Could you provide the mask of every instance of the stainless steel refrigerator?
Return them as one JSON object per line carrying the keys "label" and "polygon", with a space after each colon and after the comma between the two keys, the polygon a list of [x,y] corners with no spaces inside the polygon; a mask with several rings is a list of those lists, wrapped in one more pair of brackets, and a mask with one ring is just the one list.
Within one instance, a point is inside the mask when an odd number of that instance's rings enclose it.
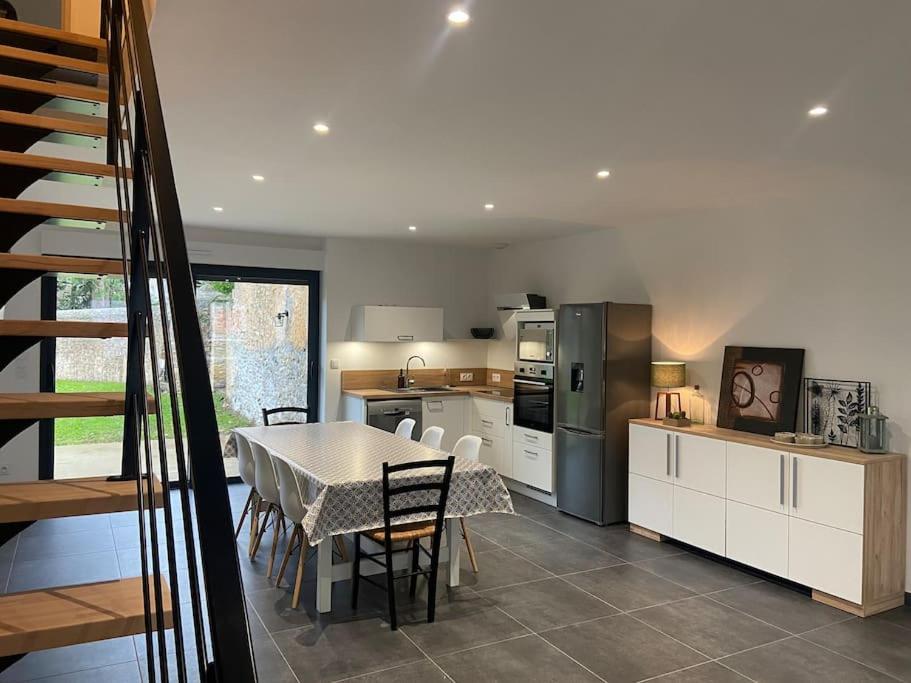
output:
{"label": "stainless steel refrigerator", "polygon": [[555,379],[556,405],[555,452],[557,508],[565,512],[601,525],[627,520],[628,420],[635,417],[648,417],[650,408],[651,306],[609,303],[563,305],[559,308],[557,329],[558,343]]}

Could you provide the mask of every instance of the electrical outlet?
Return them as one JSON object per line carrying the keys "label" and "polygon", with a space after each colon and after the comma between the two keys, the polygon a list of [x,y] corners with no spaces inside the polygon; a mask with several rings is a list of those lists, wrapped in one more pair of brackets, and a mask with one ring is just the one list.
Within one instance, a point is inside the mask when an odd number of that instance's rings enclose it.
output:
{"label": "electrical outlet", "polygon": [[6,465],[0,465],[0,477],[4,477],[9,476],[9,467]]}
{"label": "electrical outlet", "polygon": [[491,381],[495,383],[499,383],[501,380],[501,374],[497,372],[493,372],[492,374],[491,372]]}
{"label": "electrical outlet", "polygon": [[461,382],[473,381],[473,373],[471,372],[460,372],[459,378]]}
{"label": "electrical outlet", "polygon": [[336,370],[340,368],[340,363],[339,359],[330,359],[330,369]]}

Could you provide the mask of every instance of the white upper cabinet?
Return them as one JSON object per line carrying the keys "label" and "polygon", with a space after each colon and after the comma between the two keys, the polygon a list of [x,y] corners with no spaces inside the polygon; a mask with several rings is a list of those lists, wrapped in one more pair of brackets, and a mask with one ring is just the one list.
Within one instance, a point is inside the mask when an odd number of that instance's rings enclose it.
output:
{"label": "white upper cabinet", "polygon": [[655,428],[632,424],[629,428],[629,472],[660,480],[670,481],[672,477],[672,441],[673,435],[668,431]]}
{"label": "white upper cabinet", "polygon": [[787,513],[790,476],[789,475],[789,454],[783,451],[730,442],[727,445],[727,477],[726,495],[727,499],[781,513]]}
{"label": "white upper cabinet", "polygon": [[864,508],[864,469],[862,465],[796,454],[791,454],[790,484],[792,488],[790,498],[791,516],[859,534],[863,534]]}
{"label": "white upper cabinet", "polygon": [[674,433],[673,438],[675,484],[698,491],[721,497],[725,496],[725,459],[726,445],[724,441],[686,434]]}
{"label": "white upper cabinet", "polygon": [[352,341],[381,342],[402,342],[443,341],[443,309],[434,307],[370,306],[356,306],[352,313]]}

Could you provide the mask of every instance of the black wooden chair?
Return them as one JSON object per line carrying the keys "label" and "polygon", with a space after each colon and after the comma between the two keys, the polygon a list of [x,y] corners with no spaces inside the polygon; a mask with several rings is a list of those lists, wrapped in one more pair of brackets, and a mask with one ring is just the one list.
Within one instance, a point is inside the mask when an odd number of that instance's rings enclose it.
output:
{"label": "black wooden chair", "polygon": [[[262,411],[263,422],[264,426],[268,426],[294,424],[302,424],[309,421],[309,409],[300,407],[279,407],[270,409],[263,408]],[[270,422],[270,416],[280,413],[287,413],[285,412],[296,413],[300,413],[304,415],[304,419],[301,421],[289,420],[291,421]]]}
{"label": "black wooden chair", "polygon": [[[353,567],[352,608],[357,609],[359,585],[361,578],[387,591],[391,630],[397,630],[397,621],[394,580],[410,578],[410,597],[415,598],[417,577],[421,575],[428,577],[428,623],[434,622],[437,575],[444,518],[454,461],[454,455],[444,460],[420,461],[395,465],[383,464],[383,492],[384,528],[355,533],[355,551]],[[386,586],[360,575],[360,559],[367,559],[385,568]],[[393,570],[393,556],[399,553],[411,553],[411,570],[396,577]],[[436,517],[432,520],[395,525],[395,519],[428,512]],[[374,553],[362,552],[361,545],[362,535],[383,547],[382,551]],[[408,476],[402,484],[390,483],[390,474],[399,472],[415,472],[418,480]],[[417,503],[398,507],[392,505],[396,499],[407,495],[418,496]],[[442,475],[434,478],[422,476],[416,472],[425,469],[442,469]],[[431,560],[428,568],[421,568],[420,556],[422,552]],[[420,540],[428,537],[432,539],[430,552],[422,546]],[[396,550],[393,546],[398,544],[411,544]],[[437,492],[436,501],[427,503],[433,496],[433,492]],[[448,542],[459,542],[456,538]]]}

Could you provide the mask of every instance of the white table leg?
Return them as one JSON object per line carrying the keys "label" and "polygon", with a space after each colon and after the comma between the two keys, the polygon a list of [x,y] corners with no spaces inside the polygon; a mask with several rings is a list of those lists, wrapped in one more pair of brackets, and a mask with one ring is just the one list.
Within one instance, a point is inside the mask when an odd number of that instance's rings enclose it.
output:
{"label": "white table leg", "polygon": [[449,567],[449,575],[448,584],[451,588],[459,586],[460,572],[460,556],[461,538],[458,518],[451,518],[446,520],[447,548]]}
{"label": "white table leg", "polygon": [[331,611],[331,602],[333,578],[333,538],[329,536],[319,542],[317,552],[317,577],[316,608],[319,613],[327,613]]}

